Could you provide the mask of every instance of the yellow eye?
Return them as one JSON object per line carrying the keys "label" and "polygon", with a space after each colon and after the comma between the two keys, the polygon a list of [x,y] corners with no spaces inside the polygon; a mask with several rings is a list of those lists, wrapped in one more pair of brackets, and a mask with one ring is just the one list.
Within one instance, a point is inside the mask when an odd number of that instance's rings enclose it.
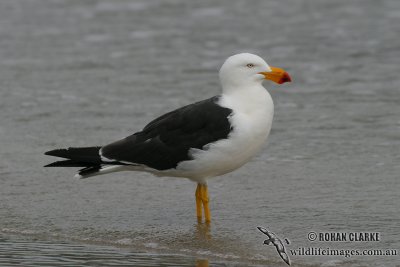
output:
{"label": "yellow eye", "polygon": [[253,68],[254,66],[254,64],[250,63],[246,65],[248,68]]}

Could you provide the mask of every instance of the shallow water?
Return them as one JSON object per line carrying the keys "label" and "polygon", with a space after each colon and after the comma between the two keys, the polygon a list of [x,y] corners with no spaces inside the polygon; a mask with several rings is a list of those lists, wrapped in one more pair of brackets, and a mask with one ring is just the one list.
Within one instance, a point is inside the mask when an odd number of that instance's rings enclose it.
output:
{"label": "shallow water", "polygon": [[[291,241],[286,249],[312,246],[347,249],[400,249],[399,207],[400,139],[400,64],[400,2],[396,0],[316,1],[204,1],[197,3],[180,0],[146,1],[125,1],[7,0],[0,2],[0,157],[0,264],[10,265],[20,258],[41,266],[47,260],[51,266],[65,266],[79,258],[78,264],[164,266],[175,265],[194,266],[197,259],[208,260],[211,265],[245,266],[256,265],[286,266],[272,247],[263,245],[264,236],[255,228],[260,225]],[[196,224],[194,201],[195,183],[177,178],[163,179],[140,173],[121,173],[83,180],[73,180],[74,169],[46,169],[41,167],[51,161],[43,152],[58,147],[106,144],[142,128],[149,120],[169,110],[219,93],[217,71],[226,57],[244,50],[262,55],[272,65],[286,68],[293,78],[293,84],[281,86],[266,84],[275,102],[275,118],[268,144],[260,155],[236,172],[209,181],[213,221],[211,227]],[[399,257],[290,256],[294,266],[393,266],[399,262]],[[306,236],[310,232],[380,232],[380,242],[310,242]]]}
{"label": "shallow water", "polygon": [[[67,243],[64,241],[44,241],[42,240],[22,238],[13,236],[0,237],[0,264],[3,266],[143,266],[147,267],[152,266],[192,266],[205,267],[210,265],[209,259],[197,259],[183,255],[165,254],[157,253],[133,252],[126,248],[117,248],[88,244]],[[222,263],[215,262],[211,262],[212,266],[227,266]]]}

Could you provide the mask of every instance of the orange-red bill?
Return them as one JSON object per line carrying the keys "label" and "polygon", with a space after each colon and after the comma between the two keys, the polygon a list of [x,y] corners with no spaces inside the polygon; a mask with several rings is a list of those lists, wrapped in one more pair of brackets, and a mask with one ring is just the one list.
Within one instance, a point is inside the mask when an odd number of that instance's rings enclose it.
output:
{"label": "orange-red bill", "polygon": [[279,84],[282,84],[286,82],[291,82],[291,78],[288,73],[284,70],[280,68],[274,67],[270,67],[272,71],[270,72],[262,72],[258,73],[264,75],[265,79],[267,79]]}

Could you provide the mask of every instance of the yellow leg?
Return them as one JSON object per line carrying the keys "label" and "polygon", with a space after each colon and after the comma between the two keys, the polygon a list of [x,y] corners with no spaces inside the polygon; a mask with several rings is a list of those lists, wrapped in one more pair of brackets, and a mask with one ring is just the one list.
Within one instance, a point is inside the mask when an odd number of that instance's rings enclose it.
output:
{"label": "yellow leg", "polygon": [[211,216],[209,206],[209,201],[208,188],[206,184],[202,184],[198,183],[196,191],[196,210],[197,214],[198,222],[202,222],[202,205],[204,209],[205,221],[206,223],[210,223],[211,219]]}
{"label": "yellow leg", "polygon": [[204,210],[205,217],[205,221],[206,223],[210,223],[211,221],[211,216],[209,206],[209,198],[208,191],[208,187],[205,183],[203,186],[202,194],[203,193],[202,199]]}
{"label": "yellow leg", "polygon": [[196,211],[197,217],[199,224],[202,220],[202,204],[201,195],[202,197],[201,190],[201,184],[198,184],[196,190],[195,194],[196,198]]}

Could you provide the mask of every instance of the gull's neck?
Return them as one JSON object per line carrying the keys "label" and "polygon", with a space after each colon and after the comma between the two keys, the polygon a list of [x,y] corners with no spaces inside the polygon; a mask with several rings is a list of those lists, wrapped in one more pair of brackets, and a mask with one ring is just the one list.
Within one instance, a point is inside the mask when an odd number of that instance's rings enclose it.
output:
{"label": "gull's neck", "polygon": [[267,90],[263,87],[261,83],[251,83],[245,86],[226,86],[222,85],[222,97],[228,102],[245,112],[252,112],[257,110],[262,111],[260,110],[266,111],[266,109],[273,112],[273,104],[272,99],[270,95]]}

